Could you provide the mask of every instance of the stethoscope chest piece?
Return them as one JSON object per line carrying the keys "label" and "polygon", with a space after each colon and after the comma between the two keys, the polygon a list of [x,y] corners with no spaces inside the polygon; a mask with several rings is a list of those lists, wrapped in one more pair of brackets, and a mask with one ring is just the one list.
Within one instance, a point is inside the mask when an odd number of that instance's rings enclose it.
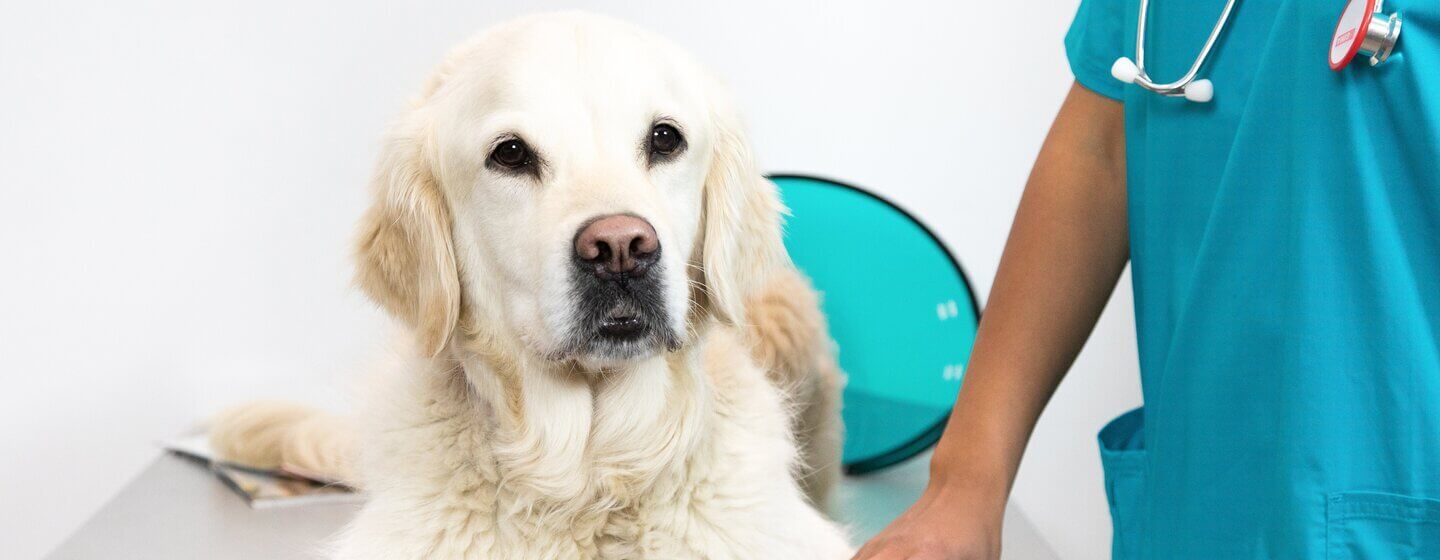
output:
{"label": "stethoscope chest piece", "polygon": [[1398,13],[1387,15],[1383,14],[1383,0],[1349,0],[1337,24],[1329,49],[1329,65],[1332,70],[1338,71],[1348,66],[1359,53],[1368,56],[1370,65],[1375,66],[1386,60],[1393,51],[1400,36],[1402,21]]}

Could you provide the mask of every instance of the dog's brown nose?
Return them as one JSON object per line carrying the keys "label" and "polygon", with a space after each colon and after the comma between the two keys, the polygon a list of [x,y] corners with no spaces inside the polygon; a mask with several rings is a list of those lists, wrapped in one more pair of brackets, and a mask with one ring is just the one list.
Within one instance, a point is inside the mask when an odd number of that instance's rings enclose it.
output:
{"label": "dog's brown nose", "polygon": [[631,215],[611,215],[597,219],[582,227],[575,239],[575,254],[581,261],[594,265],[597,273],[620,274],[635,272],[638,268],[641,272],[654,260],[661,246],[654,228],[645,220]]}

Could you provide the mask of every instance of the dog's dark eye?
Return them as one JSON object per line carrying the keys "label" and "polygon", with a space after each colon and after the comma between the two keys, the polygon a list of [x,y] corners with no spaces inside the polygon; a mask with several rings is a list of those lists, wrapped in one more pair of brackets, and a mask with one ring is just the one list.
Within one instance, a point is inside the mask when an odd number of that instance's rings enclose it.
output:
{"label": "dog's dark eye", "polygon": [[508,170],[522,170],[532,166],[533,160],[530,148],[522,139],[508,139],[497,145],[489,156],[489,160],[492,164]]}
{"label": "dog's dark eye", "polygon": [[679,132],[672,125],[666,124],[661,124],[654,126],[651,132],[651,152],[660,155],[668,155],[672,154],[681,147],[683,140]]}
{"label": "dog's dark eye", "polygon": [[679,131],[672,125],[664,123],[653,125],[648,142],[649,157],[652,163],[663,161],[682,151],[685,146],[685,140]]}

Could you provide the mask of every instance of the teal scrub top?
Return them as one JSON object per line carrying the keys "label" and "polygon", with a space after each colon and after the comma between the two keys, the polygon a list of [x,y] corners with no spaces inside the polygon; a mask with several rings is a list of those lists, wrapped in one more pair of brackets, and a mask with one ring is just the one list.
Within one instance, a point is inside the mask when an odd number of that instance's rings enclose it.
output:
{"label": "teal scrub top", "polygon": [[[1395,55],[1376,68],[1362,57],[1338,73],[1326,61],[1343,0],[1241,0],[1201,76],[1213,79],[1215,95],[1208,105],[1162,97],[1114,80],[1108,72],[1116,58],[1134,54],[1138,0],[1084,0],[1065,40],[1069,62],[1080,85],[1124,103],[1131,254],[1144,408],[1125,414],[1100,432],[1117,559],[1440,559],[1440,168],[1440,1],[1389,0],[1384,9],[1402,13],[1405,22]],[[1170,82],[1186,72],[1222,9],[1225,0],[1152,0],[1146,65],[1156,81]]]}

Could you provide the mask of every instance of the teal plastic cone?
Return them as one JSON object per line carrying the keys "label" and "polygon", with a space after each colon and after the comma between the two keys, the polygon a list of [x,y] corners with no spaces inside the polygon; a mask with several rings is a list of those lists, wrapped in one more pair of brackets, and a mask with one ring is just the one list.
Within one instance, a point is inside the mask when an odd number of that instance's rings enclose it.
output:
{"label": "teal plastic cone", "polygon": [[797,266],[809,276],[820,293],[842,367],[848,377],[842,413],[845,427],[844,463],[851,474],[870,472],[903,461],[927,449],[937,441],[962,383],[980,313],[970,285],[957,260],[925,226],[893,204],[862,189],[834,181],[807,176],[779,175],[772,177],[792,214],[786,222],[785,244]]}

